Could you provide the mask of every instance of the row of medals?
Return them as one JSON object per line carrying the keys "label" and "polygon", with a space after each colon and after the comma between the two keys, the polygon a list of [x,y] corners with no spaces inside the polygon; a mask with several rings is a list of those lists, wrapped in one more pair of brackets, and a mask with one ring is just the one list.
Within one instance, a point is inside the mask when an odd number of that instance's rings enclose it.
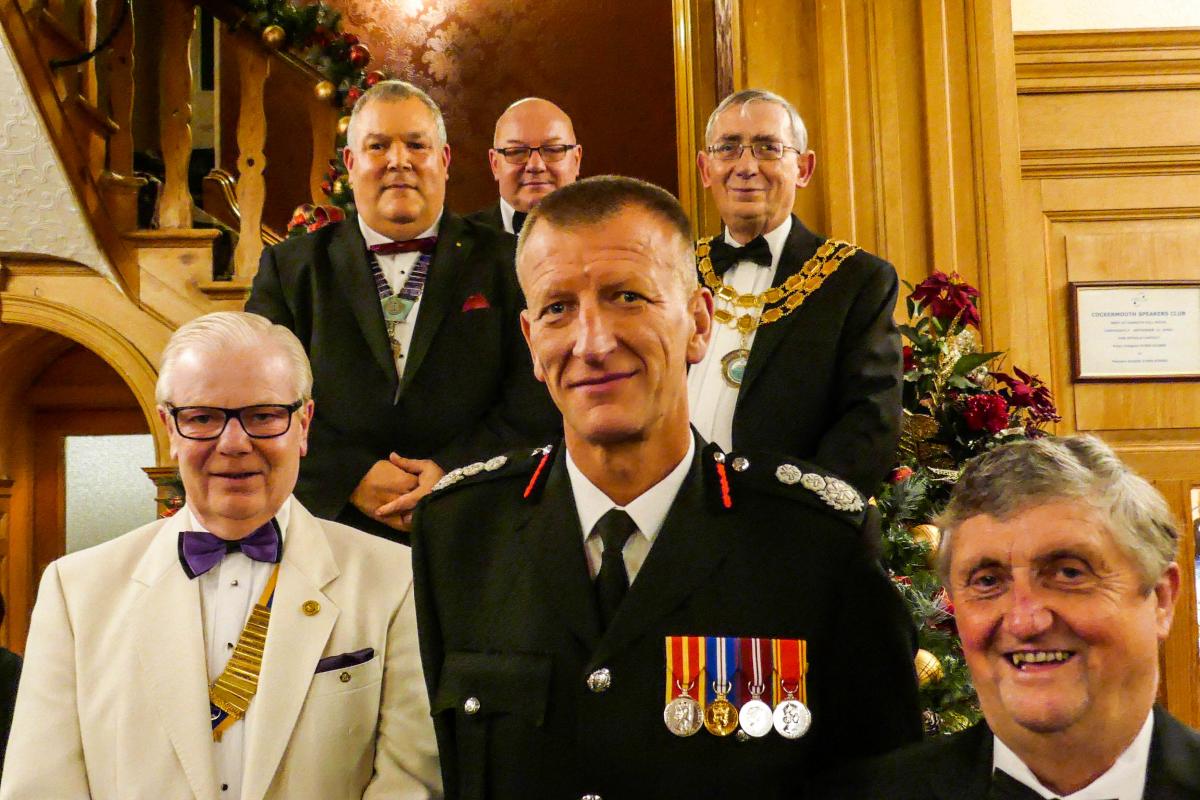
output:
{"label": "row of medals", "polygon": [[686,694],[675,698],[664,708],[663,717],[667,728],[674,734],[681,737],[693,736],[703,727],[714,735],[723,737],[731,735],[739,728],[751,737],[764,737],[773,729],[786,739],[797,739],[805,735],[811,725],[811,713],[805,704],[789,692],[774,709],[760,698],[762,690],[755,692],[751,686],[751,697],[740,709],[727,699],[729,688],[727,683],[724,687],[714,685],[715,699],[702,709],[699,702]]}

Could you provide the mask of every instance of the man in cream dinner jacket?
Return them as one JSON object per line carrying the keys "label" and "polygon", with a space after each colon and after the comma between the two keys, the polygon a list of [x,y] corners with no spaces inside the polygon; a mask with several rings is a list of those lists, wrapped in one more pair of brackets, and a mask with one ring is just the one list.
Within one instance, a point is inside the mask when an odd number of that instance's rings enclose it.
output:
{"label": "man in cream dinner jacket", "polygon": [[0,798],[7,800],[142,798],[149,800],[319,800],[435,797],[441,794],[436,748],[419,660],[408,549],[312,516],[291,496],[312,416],[311,371],[302,347],[289,331],[256,315],[217,312],[180,327],[165,349],[156,395],[189,500],[179,513],[53,563],[45,572],[33,616]]}

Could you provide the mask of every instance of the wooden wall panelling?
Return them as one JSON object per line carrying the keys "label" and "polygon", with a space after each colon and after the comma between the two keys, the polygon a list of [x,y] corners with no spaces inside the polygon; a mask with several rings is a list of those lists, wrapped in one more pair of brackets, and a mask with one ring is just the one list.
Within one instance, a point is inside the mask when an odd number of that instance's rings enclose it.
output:
{"label": "wooden wall panelling", "polygon": [[9,512],[12,496],[13,480],[5,478],[0,478],[0,594],[5,598],[6,606],[6,614],[4,622],[0,627],[0,646],[9,647],[11,642],[9,617],[7,612],[8,600],[11,596],[9,573]]}
{"label": "wooden wall panelling", "polygon": [[701,236],[720,230],[719,218],[714,205],[701,184],[696,165],[696,155],[704,145],[704,129],[708,116],[717,104],[715,17],[714,0],[672,0],[674,28],[675,103],[678,198],[690,217],[696,234]]}

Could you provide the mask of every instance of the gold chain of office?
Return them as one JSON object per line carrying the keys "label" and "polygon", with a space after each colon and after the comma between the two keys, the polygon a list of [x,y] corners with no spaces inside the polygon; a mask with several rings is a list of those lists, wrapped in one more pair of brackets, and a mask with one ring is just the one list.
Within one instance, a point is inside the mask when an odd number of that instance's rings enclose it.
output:
{"label": "gold chain of office", "polygon": [[[859,248],[847,242],[828,239],[801,268],[780,285],[755,294],[740,294],[716,275],[710,257],[710,245],[714,237],[709,236],[698,241],[696,250],[699,272],[706,286],[713,292],[715,297],[730,304],[735,311],[719,309],[714,312],[714,318],[717,323],[734,327],[743,335],[747,335],[758,327],[778,321],[794,311],[834,273],[843,261],[858,252]],[[738,315],[736,309],[762,309],[760,314],[745,313]]]}

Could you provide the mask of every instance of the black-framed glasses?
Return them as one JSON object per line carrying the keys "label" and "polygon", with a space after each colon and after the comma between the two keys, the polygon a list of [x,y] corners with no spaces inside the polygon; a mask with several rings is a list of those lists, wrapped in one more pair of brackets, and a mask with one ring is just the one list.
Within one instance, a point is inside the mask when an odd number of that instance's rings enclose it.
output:
{"label": "black-framed glasses", "polygon": [[545,163],[554,163],[563,160],[569,152],[577,148],[579,144],[544,144],[538,147],[522,146],[516,146],[504,148],[493,148],[496,152],[501,154],[507,163],[514,165],[522,165],[528,162],[532,152],[537,151]]}
{"label": "black-framed glasses", "polygon": [[781,160],[788,150],[801,154],[800,149],[775,141],[761,140],[748,143],[732,142],[722,142],[705,148],[717,160],[730,161],[739,160],[744,150],[749,149],[756,160],[765,161]]}
{"label": "black-framed glasses", "polygon": [[201,406],[167,407],[181,436],[194,440],[211,440],[221,437],[230,419],[237,419],[248,436],[261,439],[278,437],[290,431],[293,414],[304,404],[302,399],[289,404],[261,404],[235,408]]}

